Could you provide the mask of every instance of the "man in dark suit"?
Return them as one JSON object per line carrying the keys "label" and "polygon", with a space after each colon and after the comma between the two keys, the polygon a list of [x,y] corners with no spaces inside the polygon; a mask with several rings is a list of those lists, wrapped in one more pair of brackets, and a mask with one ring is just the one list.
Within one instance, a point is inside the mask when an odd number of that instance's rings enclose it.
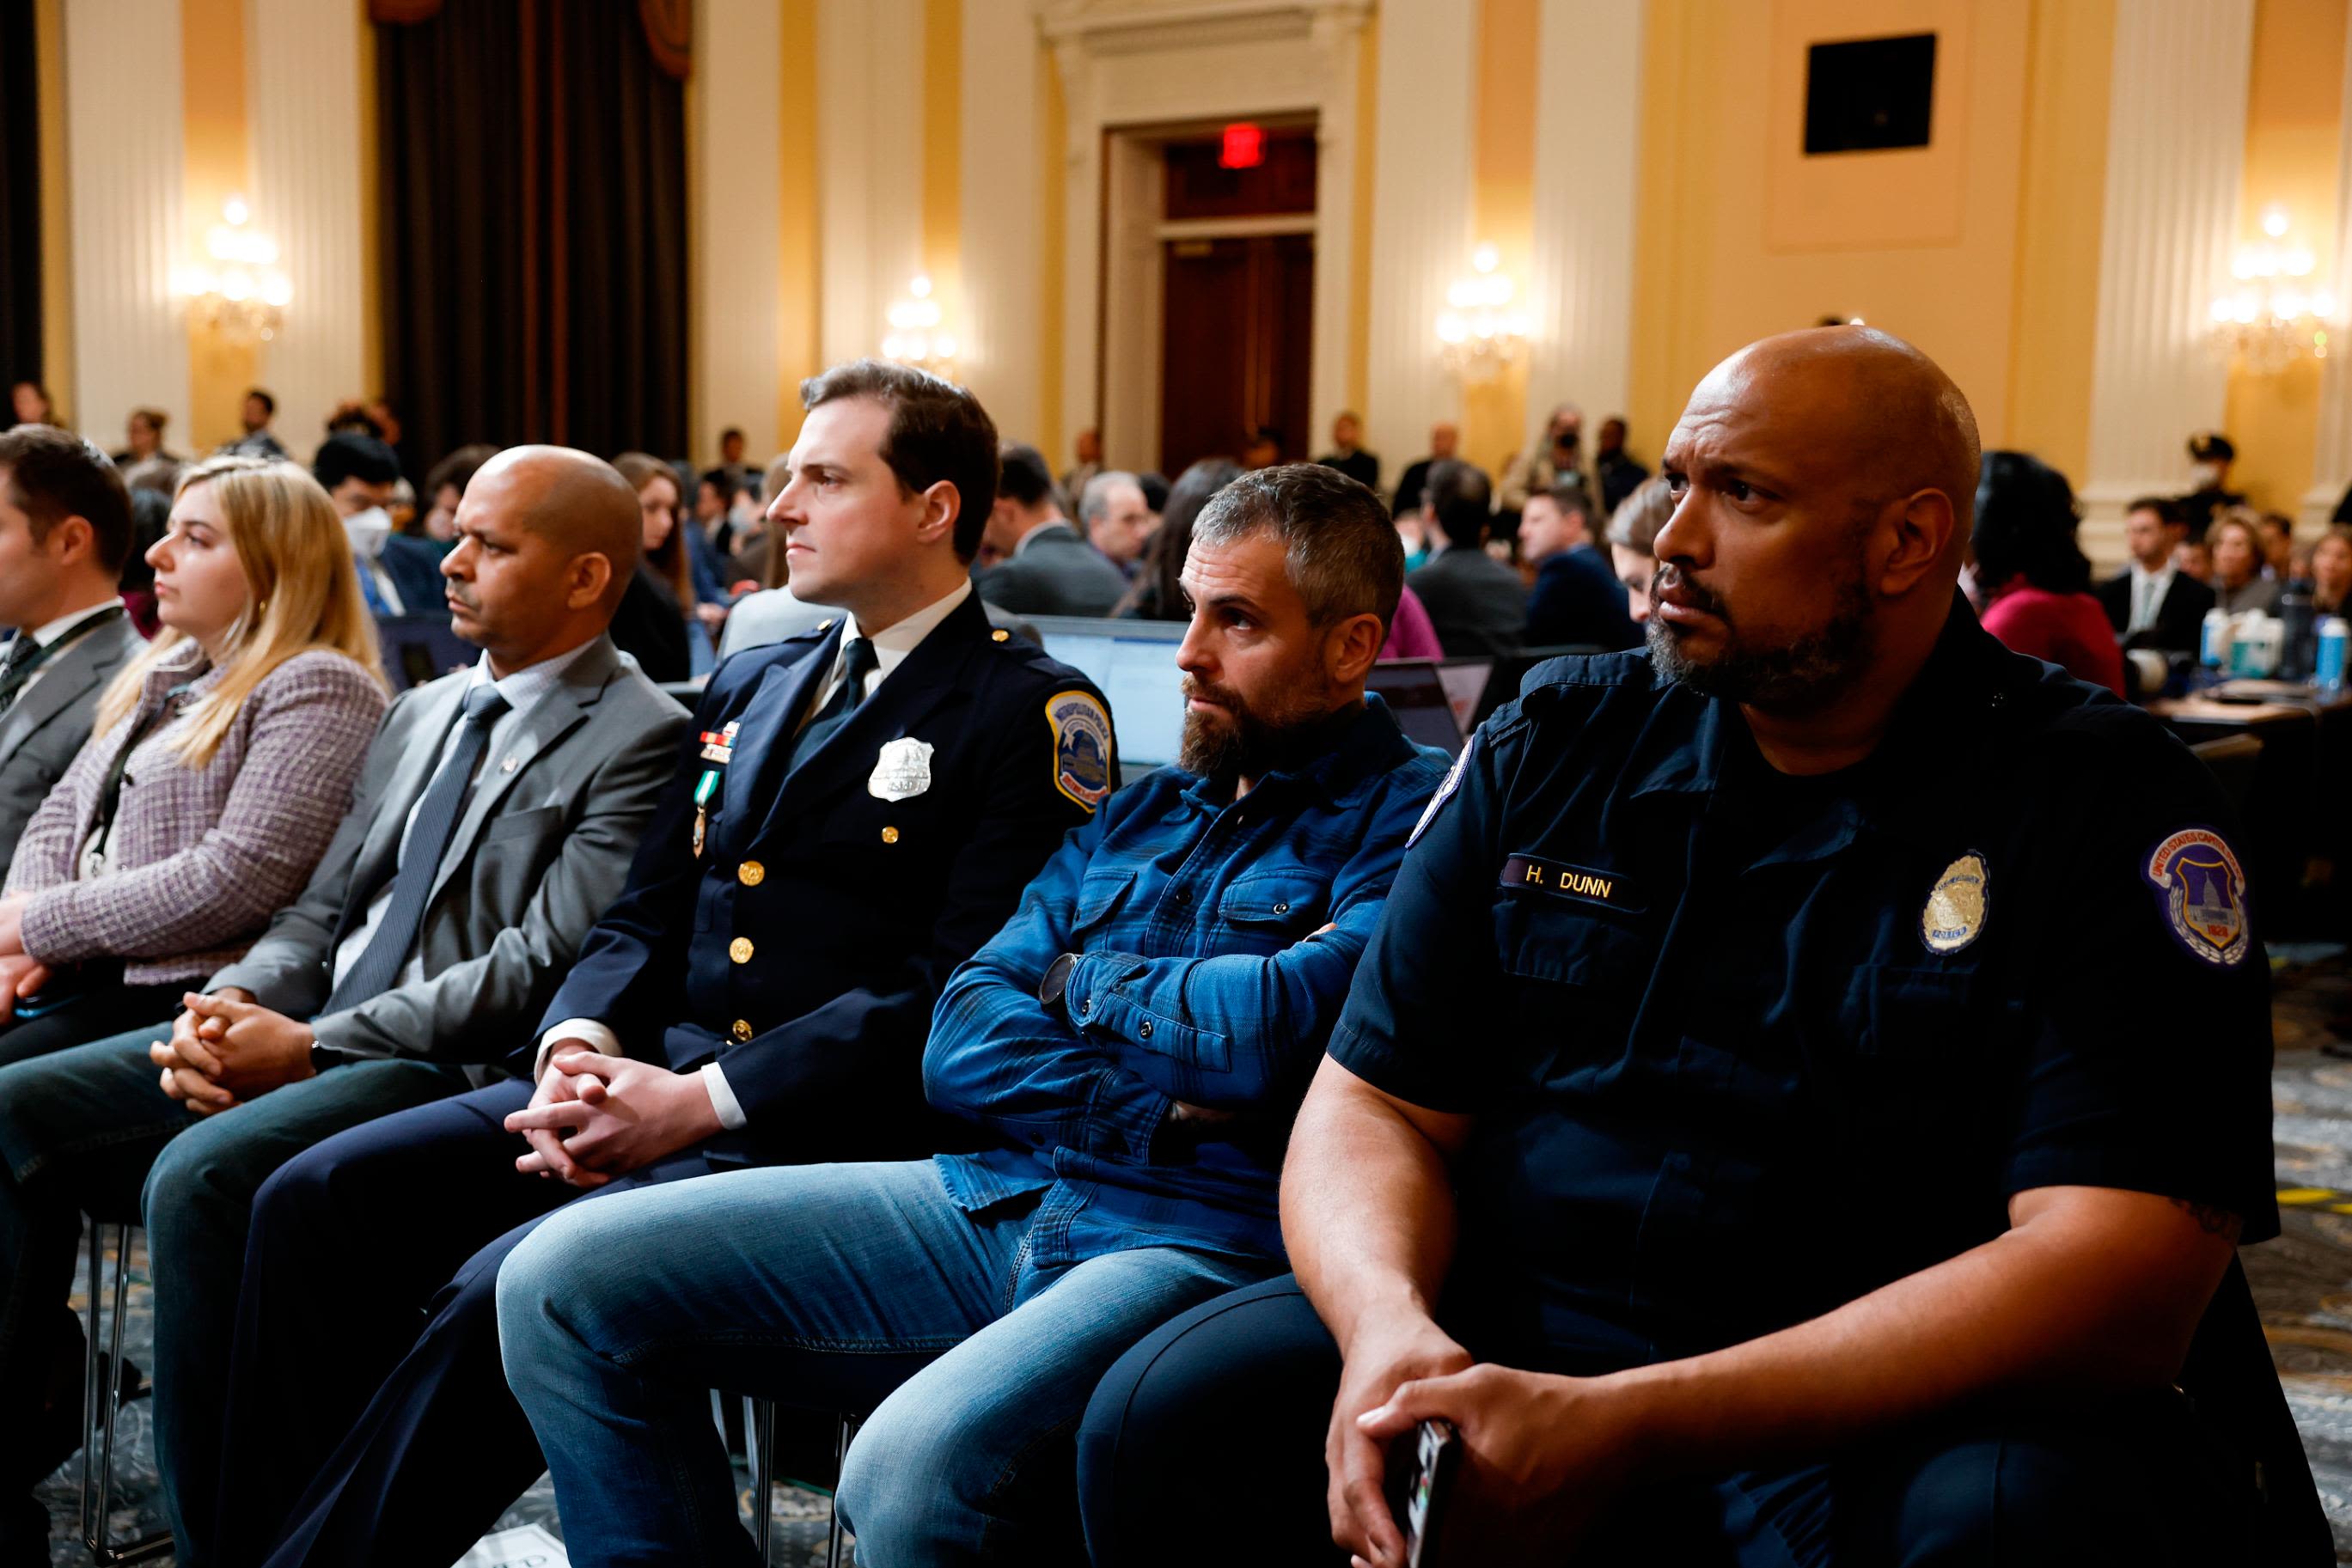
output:
{"label": "man in dark suit", "polygon": [[1360,417],[1351,411],[1343,411],[1335,417],[1332,429],[1334,450],[1317,459],[1319,464],[1335,468],[1376,492],[1380,486],[1380,458],[1361,448],[1362,428]]}
{"label": "man in dark suit", "polygon": [[999,493],[986,521],[985,542],[999,562],[978,575],[979,592],[988,603],[1022,615],[1106,616],[1128,591],[1121,571],[1063,518],[1045,460],[1034,447],[1010,443],[1003,450]]}
{"label": "man in dark suit", "polygon": [[363,594],[376,615],[437,614],[441,612],[440,553],[430,540],[394,532],[388,509],[402,475],[396,453],[381,439],[360,434],[337,434],[323,442],[314,458],[312,472],[333,503],[349,534]]}
{"label": "man in dark suit", "polygon": [[1643,635],[1629,613],[1628,590],[1591,540],[1589,509],[1593,503],[1582,486],[1559,481],[1527,497],[1518,535],[1522,559],[1537,567],[1537,576],[1527,600],[1523,643],[1528,647],[1581,645],[1613,652],[1639,646]]}
{"label": "man in dark suit", "polygon": [[1444,458],[1430,468],[1422,507],[1425,533],[1443,537],[1445,548],[1432,560],[1408,574],[1407,586],[1419,597],[1447,654],[1509,653],[1518,648],[1528,612],[1528,591],[1516,570],[1487,555],[1484,549],[1491,517],[1489,484],[1484,473],[1466,463]]}
{"label": "man in dark suit", "polygon": [[[542,1461],[498,1360],[494,1287],[499,1262],[537,1220],[567,1201],[748,1164],[890,1158],[945,1148],[921,1100],[920,1062],[932,1008],[949,971],[996,932],[1066,830],[1087,821],[1117,776],[1108,709],[1080,675],[989,624],[966,574],[996,483],[996,433],[971,394],[909,368],[861,361],[808,382],[793,476],[770,513],[786,538],[794,591],[844,612],[814,631],[731,657],[714,675],[623,894],[597,925],[536,1032],[515,1043],[512,1082],[385,1119],[323,1144],[281,1170],[257,1199],[220,1459],[224,1562],[394,1565],[454,1560],[540,1471]],[[504,1131],[509,1114],[553,1103],[578,1109],[568,1134]]]}
{"label": "man in dark suit", "polygon": [[2124,536],[2133,563],[2126,571],[2098,584],[2095,591],[2122,645],[2193,657],[2200,647],[2203,617],[2215,606],[2216,595],[2212,587],[2177,569],[2173,553],[2189,533],[2187,521],[2175,502],[2154,496],[2133,500],[2126,513]]}
{"label": "man in dark suit", "polygon": [[[0,1342],[0,1385],[28,1403],[0,1424],[26,1437],[25,1461],[0,1484],[26,1486],[76,1446],[80,1380],[75,1321],[60,1312],[83,1209],[146,1223],[157,1296],[156,1430],[169,1512],[184,1563],[209,1559],[215,1475],[207,1466],[226,1391],[226,1359],[253,1196],[280,1163],[310,1144],[386,1113],[458,1093],[484,1079],[487,1053],[538,1016],[597,915],[616,894],[670,768],[688,716],[619,658],[604,629],[638,544],[636,498],[609,465],[585,454],[540,446],[504,453],[477,474],[457,515],[460,537],[445,567],[457,632],[485,651],[477,666],[408,691],[383,717],[352,806],[306,888],[239,961],[215,974],[173,1019],[0,1071],[0,1235],[16,1239],[0,1262],[11,1318],[37,1327]],[[64,1375],[44,1390],[41,1354]]]}
{"label": "man in dark suit", "polygon": [[1402,473],[1392,503],[1392,514],[1399,517],[1419,510],[1423,503],[1425,486],[1432,468],[1436,463],[1455,458],[1459,444],[1459,426],[1450,422],[1442,421],[1432,424],[1430,434],[1431,455],[1410,463]]}
{"label": "man in dark suit", "polygon": [[88,739],[98,699],[108,680],[145,646],[118,597],[118,583],[131,544],[130,503],[120,474],[91,444],[54,427],[27,423],[0,434],[0,626],[15,627],[16,635],[0,645],[0,881],[5,881],[17,840],[28,820]]}

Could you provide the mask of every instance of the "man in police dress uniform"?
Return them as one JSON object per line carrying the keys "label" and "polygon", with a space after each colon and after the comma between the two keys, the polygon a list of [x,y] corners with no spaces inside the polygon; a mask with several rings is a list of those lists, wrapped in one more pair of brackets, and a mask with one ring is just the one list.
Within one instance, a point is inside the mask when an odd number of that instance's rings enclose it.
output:
{"label": "man in police dress uniform", "polygon": [[1956,387],[1916,350],[1879,332],[1839,327],[1764,340],[1720,365],[1696,391],[1662,464],[1679,505],[1661,535],[1651,653],[1547,664],[1475,737],[1410,852],[1290,1145],[1282,1209],[1296,1278],[1205,1305],[1145,1340],[1105,1378],[1080,1440],[1089,1543],[1098,1563],[1175,1561],[1147,1529],[1216,1466],[1293,1512],[1271,1560],[1315,1561],[1321,1533],[1381,1568],[1405,1561],[1381,1473],[1425,1419],[1451,1422],[1463,1457],[1434,1542],[1444,1561],[1717,1563],[2198,1563],[2330,1557],[2300,1451],[2262,1427],[2284,1413],[2232,1249],[2273,1234],[2266,978],[2227,801],[2153,719],[1995,643],[1954,593],[1978,467],[1974,421]]}
{"label": "man in police dress uniform", "polygon": [[[950,971],[996,931],[1066,830],[1087,821],[1115,782],[1116,748],[1102,697],[1081,675],[990,627],[966,573],[995,489],[997,435],[970,393],[906,367],[861,361],[809,381],[793,476],[772,508],[799,593],[844,611],[816,631],[736,656],[715,674],[621,896],[595,925],[538,1030],[511,1057],[515,1081],[353,1129],[284,1167],[257,1198],[222,1459],[223,1562],[411,1564],[456,1559],[541,1470],[542,1460],[499,1368],[493,1289],[499,1260],[541,1217],[570,1199],[736,1166],[929,1154],[939,1134],[922,1100],[920,1061],[932,1005]],[[509,1129],[527,1104],[574,1106],[562,1129]]]}

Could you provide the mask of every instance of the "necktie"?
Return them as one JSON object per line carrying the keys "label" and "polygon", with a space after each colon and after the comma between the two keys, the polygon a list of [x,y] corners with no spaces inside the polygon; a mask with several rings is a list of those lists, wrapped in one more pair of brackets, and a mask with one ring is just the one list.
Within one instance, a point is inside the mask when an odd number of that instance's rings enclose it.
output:
{"label": "necktie", "polygon": [[878,668],[878,660],[871,640],[859,636],[849,641],[845,650],[843,680],[824,706],[796,737],[792,756],[792,768],[795,770],[848,720],[865,696],[866,677]]}
{"label": "necktie", "polygon": [[353,560],[362,591],[371,613],[380,617],[394,613],[374,577],[372,561],[364,556],[354,553]]}
{"label": "necktie", "polygon": [[13,703],[22,682],[22,672],[38,657],[41,649],[29,631],[19,631],[9,644],[5,657],[0,657],[0,715],[5,715]]}
{"label": "necktie", "polygon": [[411,820],[389,902],[376,931],[320,1011],[330,1014],[356,1006],[390,988],[415,944],[432,885],[491,728],[509,705],[494,685],[481,685],[467,692],[455,745],[432,780]]}

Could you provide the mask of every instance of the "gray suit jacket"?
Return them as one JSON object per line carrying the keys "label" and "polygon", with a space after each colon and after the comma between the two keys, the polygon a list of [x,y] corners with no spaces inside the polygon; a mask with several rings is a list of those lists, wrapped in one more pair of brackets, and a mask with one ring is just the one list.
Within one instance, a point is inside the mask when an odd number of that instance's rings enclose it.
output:
{"label": "gray suit jacket", "polygon": [[20,836],[34,812],[58,781],[89,737],[99,697],[112,676],[148,645],[127,616],[87,633],[42,667],[38,680],[0,718],[0,883],[4,883]]}
{"label": "gray suit jacket", "polygon": [[975,582],[982,598],[987,602],[1020,615],[1108,616],[1125,594],[1129,583],[1118,569],[1066,522],[1055,522],[1034,530],[1012,558],[978,574]]}
{"label": "gray suit jacket", "polygon": [[[320,1043],[362,1057],[408,1056],[478,1065],[504,1058],[548,1004],[593,922],[622,888],[640,835],[677,767],[688,716],[601,637],[526,716],[515,742],[485,758],[437,872],[419,938],[424,978],[312,1023]],[[389,883],[406,821],[437,764],[469,678],[460,672],[405,693],[385,716],[366,762],[353,804],[305,890],[240,960],[212,976],[206,990],[240,986],[276,1011],[308,1019],[328,999],[335,946],[363,921],[368,896]]]}

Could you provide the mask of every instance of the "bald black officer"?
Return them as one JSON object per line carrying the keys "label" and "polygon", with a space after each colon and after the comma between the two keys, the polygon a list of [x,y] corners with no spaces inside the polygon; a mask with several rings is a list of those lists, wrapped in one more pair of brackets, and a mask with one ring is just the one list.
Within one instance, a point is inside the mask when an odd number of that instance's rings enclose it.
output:
{"label": "bald black officer", "polygon": [[1476,735],[1409,854],[1289,1147],[1282,1217],[1296,1276],[1208,1304],[1148,1338],[1105,1379],[1080,1440],[1089,1546],[1098,1564],[1171,1562],[1167,1520],[1212,1465],[1292,1511],[1282,1560],[1312,1561],[1323,1534],[1381,1568],[1404,1561],[1382,1469],[1424,1418],[1453,1423],[1465,1457],[1438,1547],[1442,1560],[1740,1564],[2210,1563],[2329,1555],[2299,1449],[2264,1448],[2260,1418],[2283,1416],[2232,1252],[2273,1234],[2266,977],[2228,805],[2193,758],[2150,718],[1990,639],[1954,592],[1978,470],[1975,423],[1957,388],[1916,350],[1880,332],[1841,327],[1763,340],[1721,364],[1696,389],[1662,465],[1678,505],[1660,537],[1649,653],[1549,663]]}

